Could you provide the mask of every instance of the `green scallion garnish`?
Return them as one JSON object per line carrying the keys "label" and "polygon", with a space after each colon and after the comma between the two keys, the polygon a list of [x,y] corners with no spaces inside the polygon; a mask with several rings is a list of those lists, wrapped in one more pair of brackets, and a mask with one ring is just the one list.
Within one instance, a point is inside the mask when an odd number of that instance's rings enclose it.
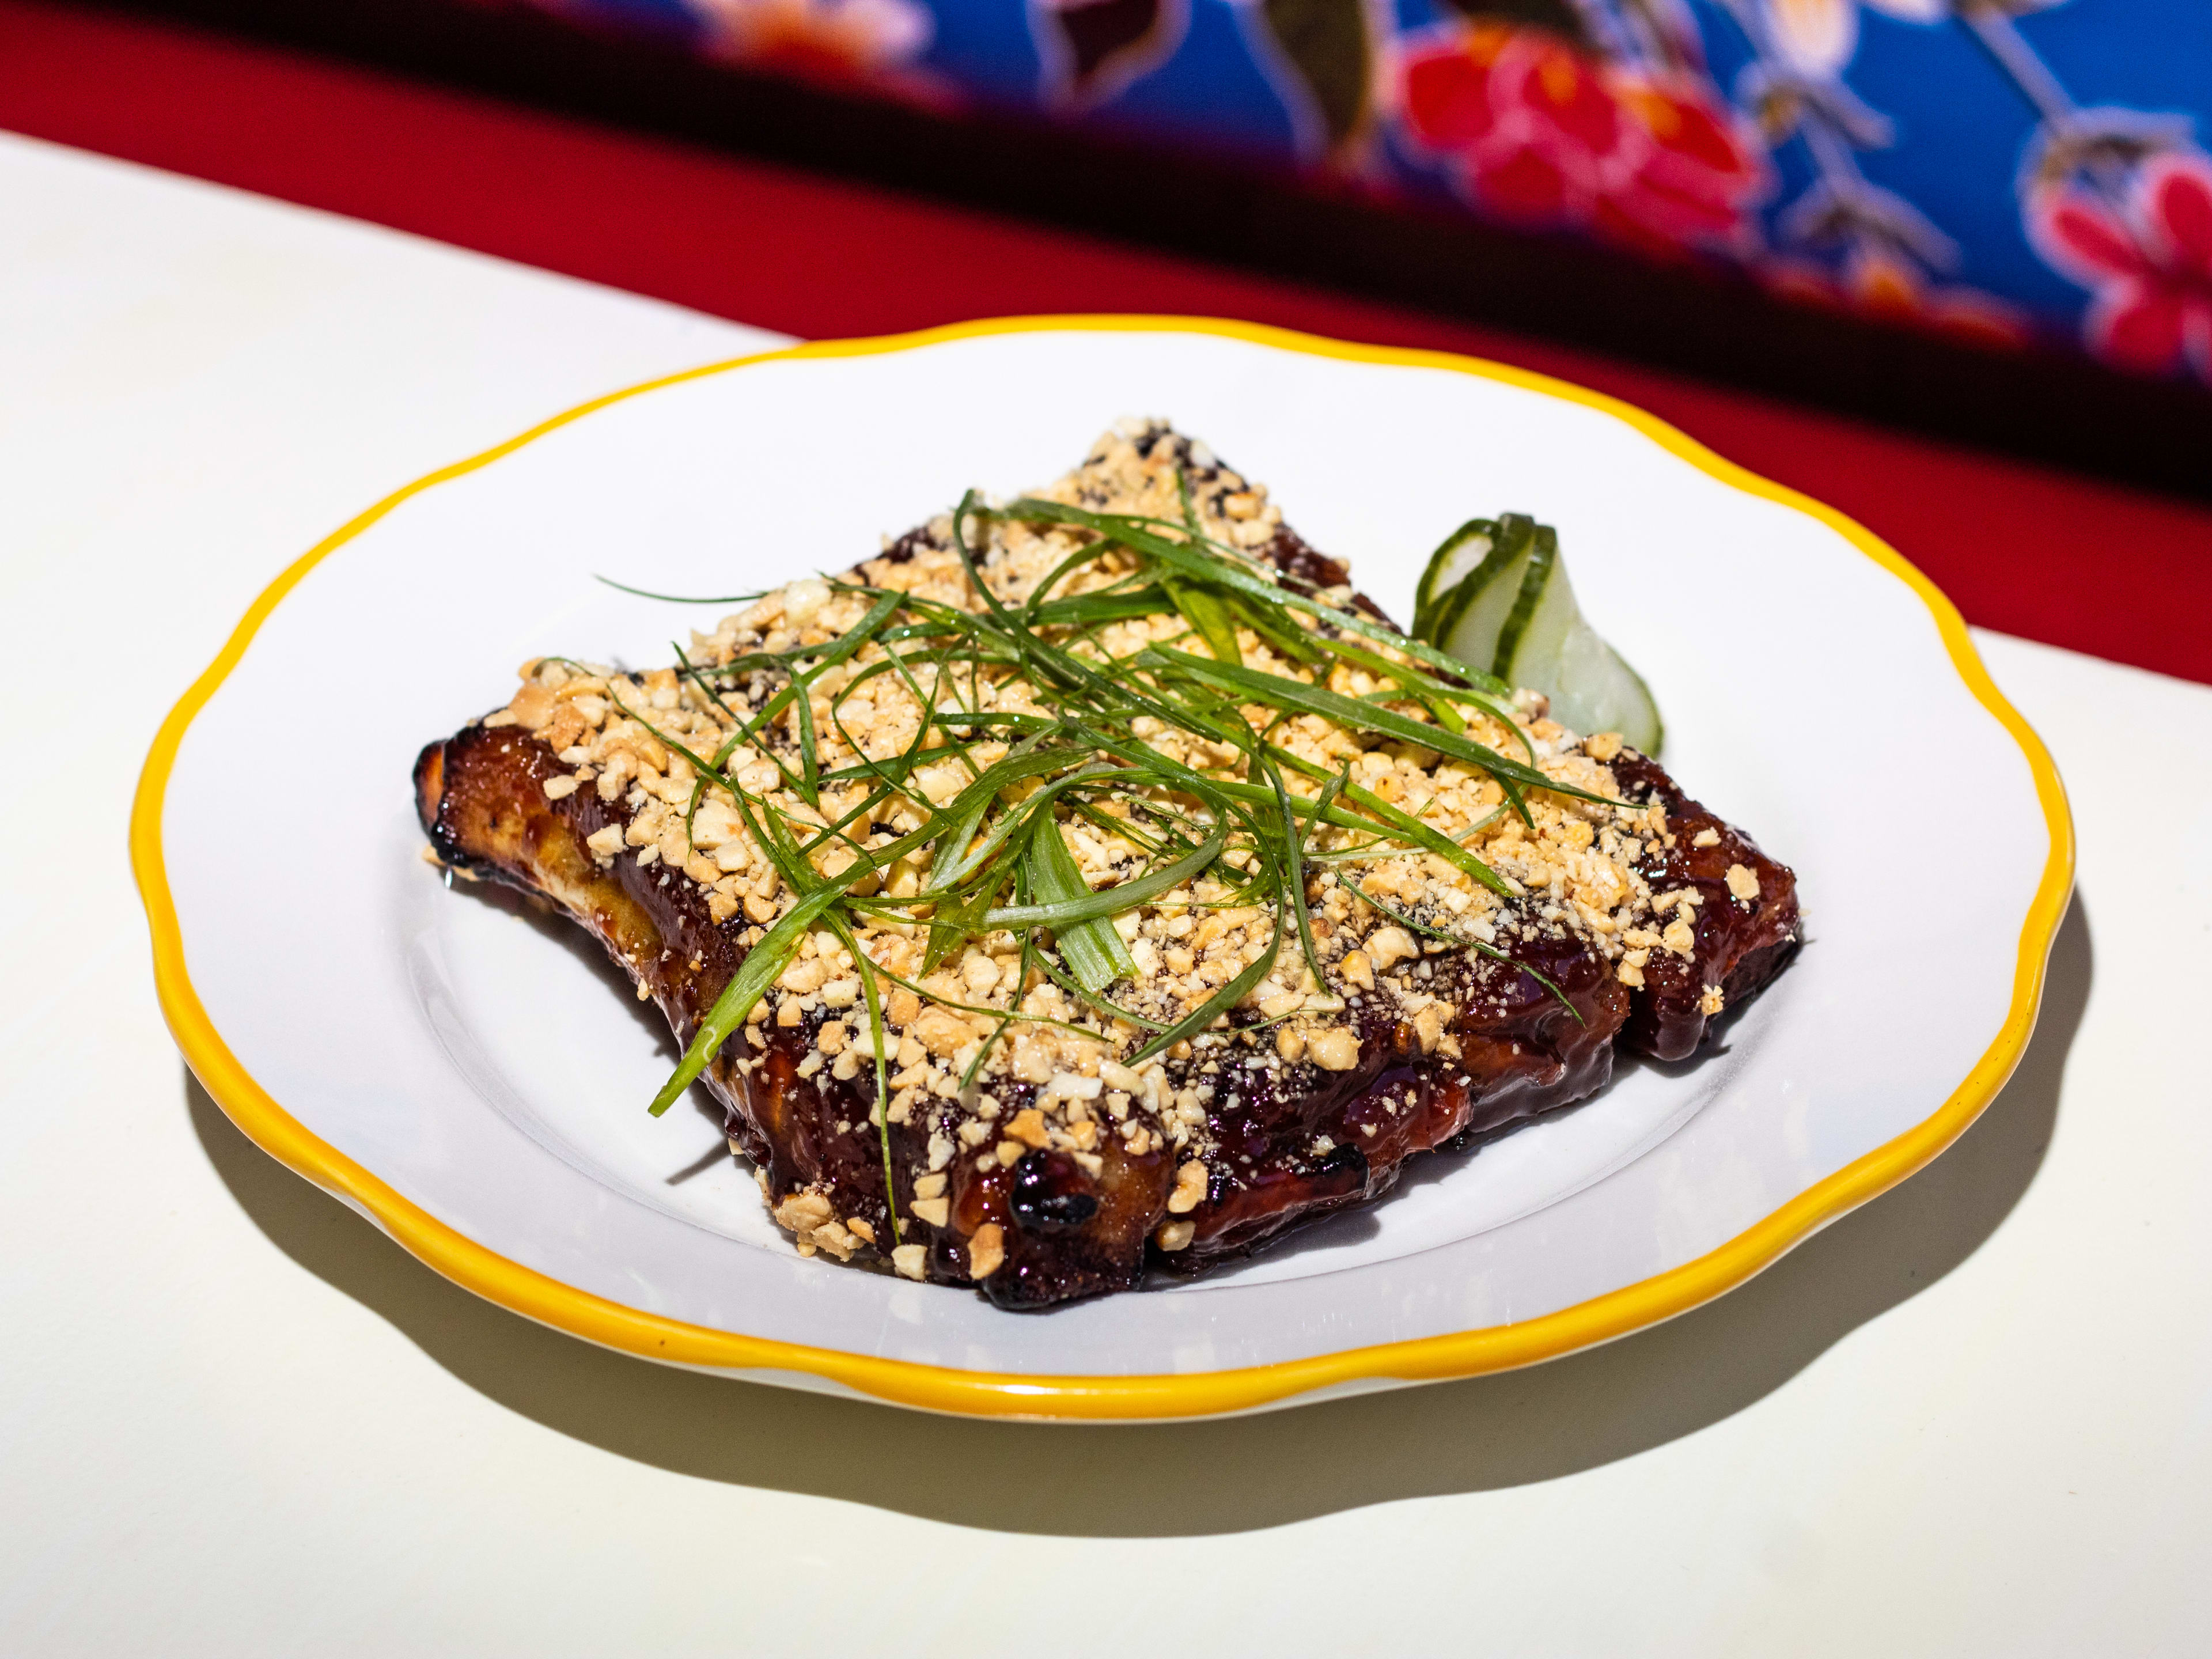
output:
{"label": "green scallion garnish", "polygon": [[[817,927],[832,934],[857,964],[877,1079],[887,1184],[891,1181],[881,979],[928,994],[866,947],[882,929],[921,938],[924,978],[982,935],[1015,931],[1022,957],[1007,1008],[961,1007],[998,1021],[963,1071],[965,1088],[1014,1020],[1067,1024],[1026,1004],[1033,983],[1054,983],[1102,1018],[1150,1036],[1132,1060],[1144,1060],[1222,1021],[1274,970],[1289,939],[1316,985],[1326,986],[1306,890],[1310,872],[1352,858],[1431,854],[1501,896],[1518,891],[1464,844],[1480,824],[1509,810],[1527,821],[1531,793],[1620,805],[1543,774],[1498,681],[1355,611],[1298,590],[1207,535],[1182,480],[1181,524],[1029,499],[993,509],[971,492],[952,515],[951,546],[979,598],[975,610],[890,588],[832,581],[833,594],[866,602],[859,621],[831,641],[750,652],[715,666],[679,654],[684,683],[728,728],[710,756],[615,701],[693,769],[685,824],[718,787],[791,897],[709,1011],[651,1109],[664,1112],[738,1029]],[[1194,907],[1257,907],[1273,918],[1267,946],[1194,1008],[1163,1012],[1108,994],[1138,970],[1114,919],[1182,890]],[[1433,752],[1492,781],[1504,804],[1454,835],[1395,805],[1293,746],[1292,722],[1306,718]],[[994,522],[1065,537],[1076,544],[1022,599],[1003,597],[987,580]],[[1113,629],[1155,619],[1135,650],[1109,650]],[[1376,905],[1405,925],[1494,957],[1499,952]],[[1479,721],[1498,728],[1528,757],[1514,759],[1474,735]],[[1358,695],[1330,687],[1340,672],[1379,689]],[[863,697],[875,717],[856,731],[848,708]]]}

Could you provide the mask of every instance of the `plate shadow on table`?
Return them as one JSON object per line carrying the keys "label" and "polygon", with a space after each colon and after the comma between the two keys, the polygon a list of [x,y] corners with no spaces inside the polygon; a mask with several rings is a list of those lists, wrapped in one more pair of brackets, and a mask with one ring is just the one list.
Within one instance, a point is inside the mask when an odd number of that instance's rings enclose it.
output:
{"label": "plate shadow on table", "polygon": [[[1079,1536],[1171,1536],[1252,1530],[1400,1498],[1494,1489],[1551,1480],[1636,1455],[1721,1421],[1780,1387],[1852,1330],[1924,1289],[1964,1261],[1990,1237],[2029,1188],[2051,1140],[2066,1058],[2088,998],[2094,951],[2079,896],[2057,937],[2039,1025],[2013,1080],[1977,1123],[1929,1169],[1835,1224],[1747,1285],[1664,1326],[1531,1369],[1222,1421],[1134,1427],[1027,1425],[949,1419],[675,1370],[599,1349],[507,1313],[434,1274],[344,1206],[264,1156],[185,1073],[187,1106],[208,1157],[237,1201],[293,1261],[380,1314],[455,1376],[514,1412],[624,1457],[704,1479],[838,1498],[975,1528]],[[1838,1039],[1879,1041],[1879,1024]]]}

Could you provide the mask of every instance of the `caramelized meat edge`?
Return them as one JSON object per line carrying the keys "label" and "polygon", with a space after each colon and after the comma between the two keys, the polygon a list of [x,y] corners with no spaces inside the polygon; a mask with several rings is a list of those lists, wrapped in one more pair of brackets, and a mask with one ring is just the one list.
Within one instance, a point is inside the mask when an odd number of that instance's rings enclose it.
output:
{"label": "caramelized meat edge", "polygon": [[[1417,1153],[1464,1145],[1589,1097],[1610,1078],[1615,1045],[1667,1060],[1688,1057],[1705,1036],[1716,1004],[1733,1007],[1771,980],[1796,948],[1798,915],[1793,874],[1680,790],[1657,763],[1625,751],[1612,763],[1631,799],[1664,805],[1673,845],[1652,840],[1642,871],[1656,889],[1695,888],[1695,946],[1688,955],[1653,951],[1644,986],[1631,991],[1602,958],[1570,936],[1520,940],[1516,966],[1455,951],[1423,957],[1407,970],[1453,1011],[1443,1033],[1418,1031],[1376,996],[1358,1006],[1360,1065],[1349,1072],[1223,1065],[1210,1079],[1209,1126],[1220,1148],[1205,1194],[1181,1217],[1192,1225],[1188,1248],[1169,1254],[1147,1243],[1169,1214],[1175,1161],[1164,1149],[1137,1155],[1109,1137],[1096,1177],[1043,1147],[984,1172],[966,1157],[952,1160],[942,1226],[921,1218],[909,1177],[896,1191],[901,1242],[926,1245],[927,1277],[947,1284],[976,1284],[1000,1307],[1032,1308],[1138,1285],[1150,1261],[1192,1273],[1278,1238],[1291,1227],[1382,1195]],[[472,726],[423,750],[415,771],[418,811],[434,852],[450,867],[543,896],[587,929],[655,1003],[685,1045],[745,957],[738,922],[714,925],[699,889],[679,875],[623,857],[602,868],[584,844],[590,836],[632,815],[587,789],[549,800],[543,785],[566,770],[544,743],[517,729]],[[817,1009],[790,1026],[757,1022],[725,1046],[704,1080],[725,1110],[732,1148],[753,1160],[780,1221],[837,1253],[895,1243],[871,1069],[846,1080],[799,1073],[827,1014]],[[923,1115],[890,1128],[894,1172],[924,1163],[933,1122]],[[826,1190],[842,1240],[796,1206]],[[1732,865],[1754,873],[1758,896],[1739,898],[1727,881]],[[1010,1116],[1027,1104],[1033,1085],[1004,1084]]]}

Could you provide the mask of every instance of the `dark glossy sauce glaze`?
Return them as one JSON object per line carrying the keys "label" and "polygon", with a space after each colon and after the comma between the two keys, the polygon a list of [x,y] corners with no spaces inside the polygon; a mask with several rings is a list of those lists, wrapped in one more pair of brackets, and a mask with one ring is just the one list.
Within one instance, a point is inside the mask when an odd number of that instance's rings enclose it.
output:
{"label": "dark glossy sauce glaze", "polygon": [[[726,1043],[704,1079],[726,1114],[731,1145],[757,1164],[770,1202],[818,1189],[889,1247],[895,1197],[904,1242],[927,1244],[929,1278],[977,1286],[1000,1307],[1034,1308],[1138,1285],[1152,1265],[1190,1273],[1276,1240],[1296,1225],[1382,1195],[1414,1155],[1467,1146],[1590,1096],[1609,1079],[1615,1049],[1679,1060],[1698,1049],[1718,1000],[1733,1007],[1772,979],[1798,947],[1799,918],[1793,874],[1678,789],[1657,763],[1624,750],[1609,763],[1627,799],[1663,806],[1670,835],[1647,838],[1637,868],[1656,891],[1694,888],[1695,946],[1686,955],[1652,951],[1642,987],[1626,986],[1606,958],[1573,933],[1534,926],[1499,936],[1510,963],[1449,948],[1403,965],[1407,983],[1451,1009],[1445,1040],[1426,1044],[1380,990],[1353,999],[1359,1060],[1351,1071],[1327,1072],[1308,1060],[1279,1064],[1255,1014],[1170,1060],[1170,1081],[1204,1096],[1210,1180],[1202,1198],[1177,1212],[1188,1240],[1172,1252],[1156,1243],[1176,1180],[1176,1157],[1164,1147],[1136,1154],[1111,1135],[1099,1142],[1095,1176],[1064,1153],[1034,1149],[1010,1164],[961,1152],[949,1164],[946,1224],[935,1227],[915,1215],[912,1178],[935,1134],[955,1134],[963,1115],[954,1102],[933,1102],[888,1129],[896,1192],[888,1194],[873,1071],[800,1073],[827,1013],[816,1008],[792,1026],[758,1021]],[[542,742],[515,728],[471,726],[423,750],[414,773],[418,811],[434,852],[451,867],[547,897],[589,930],[658,1004],[684,1044],[745,957],[744,920],[714,923],[701,889],[678,873],[621,857],[602,867],[584,842],[631,814],[588,788],[549,801],[542,786],[567,770]],[[1342,586],[1346,569],[1284,529],[1265,551],[1291,581],[1319,590]],[[1035,1097],[1031,1085],[994,1079],[1002,1122]],[[1756,896],[1739,898],[1727,882],[1731,865],[1755,877]],[[980,1281],[970,1272],[979,1239],[988,1237],[994,1265]],[[919,531],[887,550],[893,560],[911,556]]]}

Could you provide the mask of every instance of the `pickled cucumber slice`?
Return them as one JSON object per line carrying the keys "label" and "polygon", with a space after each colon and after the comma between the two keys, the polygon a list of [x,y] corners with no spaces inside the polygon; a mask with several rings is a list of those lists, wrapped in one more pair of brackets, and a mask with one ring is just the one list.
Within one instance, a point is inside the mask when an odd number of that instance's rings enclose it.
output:
{"label": "pickled cucumber slice", "polygon": [[[1511,606],[1522,572],[1528,560],[1537,525],[1523,514],[1506,514],[1495,522],[1486,539],[1489,546],[1480,561],[1450,588],[1440,588],[1433,599],[1425,632],[1417,624],[1417,634],[1486,672],[1498,630]],[[1473,655],[1445,642],[1459,636],[1481,646]]]}
{"label": "pickled cucumber slice", "polygon": [[[1553,715],[1569,728],[1586,734],[1616,731],[1630,746],[1656,757],[1664,741],[1664,725],[1648,685],[1632,666],[1578,616],[1561,642],[1555,666],[1547,671]],[[1532,674],[1518,682],[1542,689],[1546,682]]]}
{"label": "pickled cucumber slice", "polygon": [[1517,514],[1504,514],[1490,534],[1491,550],[1453,585],[1445,581],[1466,560],[1449,541],[1431,561],[1425,628],[1416,633],[1454,656],[1511,684],[1543,691],[1551,701],[1553,716],[1571,730],[1585,733],[1617,731],[1631,746],[1656,756],[1663,739],[1663,724],[1645,682],[1582,617],[1553,529]]}
{"label": "pickled cucumber slice", "polygon": [[1495,637],[1488,672],[1514,685],[1529,683],[1510,678],[1522,659],[1524,644],[1533,643],[1537,649],[1530,662],[1544,660],[1543,646],[1553,643],[1576,611],[1571,590],[1559,567],[1556,532],[1550,526],[1534,526],[1526,562]]}
{"label": "pickled cucumber slice", "polygon": [[1545,526],[1539,534],[1512,610],[1500,632],[1491,672],[1510,684],[1544,691],[1551,700],[1553,718],[1577,732],[1618,732],[1629,744],[1650,755],[1658,753],[1664,731],[1656,702],[1640,676],[1587,623],[1578,607],[1553,532]]}
{"label": "pickled cucumber slice", "polygon": [[1491,550],[1498,526],[1491,520],[1472,519],[1459,527],[1432,554],[1417,585],[1413,631],[1417,638],[1431,639],[1427,624],[1439,599],[1458,586],[1464,578],[1480,564]]}

